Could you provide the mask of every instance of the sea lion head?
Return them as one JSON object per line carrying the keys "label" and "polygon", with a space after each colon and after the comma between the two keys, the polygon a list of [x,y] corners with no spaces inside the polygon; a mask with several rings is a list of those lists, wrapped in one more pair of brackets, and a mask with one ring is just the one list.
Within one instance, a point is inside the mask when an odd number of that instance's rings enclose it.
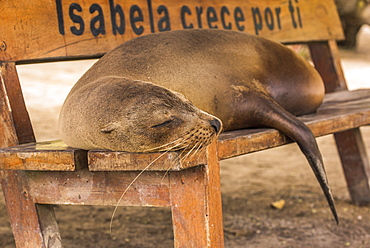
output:
{"label": "sea lion head", "polygon": [[105,77],[88,84],[69,95],[62,109],[59,122],[61,135],[64,142],[70,146],[85,149],[107,149],[117,151],[140,152],[148,152],[185,149],[192,150],[207,146],[221,131],[222,125],[219,119],[198,109],[182,95],[155,84],[118,77]]}

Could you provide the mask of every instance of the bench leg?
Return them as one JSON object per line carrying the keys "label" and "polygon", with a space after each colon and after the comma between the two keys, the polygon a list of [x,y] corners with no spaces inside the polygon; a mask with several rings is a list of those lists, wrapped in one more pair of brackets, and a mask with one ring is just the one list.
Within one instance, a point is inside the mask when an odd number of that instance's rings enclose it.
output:
{"label": "bench leg", "polygon": [[359,128],[357,128],[334,134],[339,154],[341,158],[342,164],[348,187],[351,197],[353,202],[357,204],[365,204],[370,203],[370,168],[366,151],[362,138],[361,133]]}
{"label": "bench leg", "polygon": [[189,169],[178,172],[172,172],[170,175],[170,188],[172,211],[172,215],[174,231],[174,237],[175,247],[216,247],[220,248],[224,247],[224,240],[222,214],[222,207],[220,185],[220,167],[217,155],[216,144],[212,143],[208,149],[208,165]]}
{"label": "bench leg", "polygon": [[28,189],[26,172],[22,171],[16,171],[4,170],[0,172],[2,186],[9,217],[16,245],[19,248],[31,248],[62,247],[59,231],[55,219],[54,210],[52,206],[48,205],[36,205],[33,200]]}

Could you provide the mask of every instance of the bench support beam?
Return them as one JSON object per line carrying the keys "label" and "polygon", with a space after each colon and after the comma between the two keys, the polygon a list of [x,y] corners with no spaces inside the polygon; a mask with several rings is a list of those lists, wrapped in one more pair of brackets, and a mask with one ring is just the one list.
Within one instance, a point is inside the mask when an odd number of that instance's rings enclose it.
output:
{"label": "bench support beam", "polygon": [[[370,202],[370,168],[365,146],[362,139],[360,128],[356,128],[334,134],[336,144],[341,160],[349,191],[352,201],[356,204],[366,204]],[[310,44],[311,56],[316,68],[319,72],[325,82],[326,92],[331,92],[343,90],[347,90],[347,86],[340,62],[340,57],[336,41],[332,40],[327,42],[319,42]]]}
{"label": "bench support beam", "polygon": [[61,240],[54,213],[53,207],[48,205],[36,205],[29,191],[26,174],[26,171],[1,170],[0,172],[3,191],[10,221],[12,228],[15,241],[17,247],[32,248],[61,247]]}
{"label": "bench support beam", "polygon": [[[8,170],[0,170],[0,180],[2,187],[9,217],[17,247],[38,248],[45,248],[52,244],[52,247],[61,247],[61,241],[59,231],[57,226],[53,207],[44,205],[37,206],[34,201],[32,196],[29,191],[29,187],[27,175],[26,171]],[[16,70],[15,63],[4,63],[0,64],[0,103],[0,111],[0,133],[2,133],[2,138],[0,141],[0,147],[5,147],[14,146],[23,143],[36,141],[34,135],[27,111],[25,105],[18,77]],[[15,109],[19,111],[11,111]]]}
{"label": "bench support beam", "polygon": [[224,247],[224,241],[220,181],[220,166],[217,154],[217,146],[215,141],[207,149],[207,157],[208,165],[194,168],[183,171],[171,173],[170,177],[171,189],[171,204],[173,224],[174,227],[175,247],[182,247],[182,244],[187,244],[188,247]]}
{"label": "bench support beam", "polygon": [[353,203],[361,205],[365,204],[370,203],[370,168],[366,151],[361,134],[361,130],[357,128],[334,134],[337,145],[338,152],[340,156],[350,195]]}

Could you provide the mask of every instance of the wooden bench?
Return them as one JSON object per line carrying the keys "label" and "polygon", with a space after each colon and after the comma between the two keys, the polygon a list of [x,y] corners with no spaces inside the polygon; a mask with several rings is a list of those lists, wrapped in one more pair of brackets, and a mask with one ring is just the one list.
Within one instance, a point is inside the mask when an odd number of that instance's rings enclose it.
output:
{"label": "wooden bench", "polygon": [[258,0],[244,1],[223,1],[191,0],[178,2],[167,0],[127,1],[113,0],[79,1],[57,0],[23,1],[2,1],[0,36],[1,85],[0,90],[0,155],[1,182],[17,247],[62,247],[61,240],[52,204],[99,205],[116,205],[124,190],[143,168],[159,156],[163,155],[134,183],[120,203],[121,206],[146,206],[171,207],[172,213],[175,247],[223,247],[223,234],[219,160],[286,144],[292,142],[276,130],[268,129],[250,129],[223,133],[218,140],[209,146],[206,154],[187,163],[177,162],[178,153],[158,154],[138,154],[97,150],[87,151],[67,147],[61,142],[36,142],[24,101],[16,69],[17,64],[97,58],[126,40],[149,33],[188,28],[210,28],[229,29],[256,34],[288,44],[308,44],[313,62],[325,81],[327,95],[324,103],[317,113],[300,117],[311,129],[316,136],[334,134],[353,202],[360,204],[370,202],[370,170],[359,127],[370,124],[370,90],[348,91],[341,67],[336,41],[343,38],[340,22],[333,1],[312,0],[288,1],[262,1]]}

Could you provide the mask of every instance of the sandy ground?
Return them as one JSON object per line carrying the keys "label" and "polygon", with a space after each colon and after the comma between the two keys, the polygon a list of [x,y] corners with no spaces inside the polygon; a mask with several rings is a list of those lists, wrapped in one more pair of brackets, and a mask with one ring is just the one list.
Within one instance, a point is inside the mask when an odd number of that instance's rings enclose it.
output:
{"label": "sandy ground", "polygon": [[[336,149],[331,136],[318,139],[337,206],[341,224],[337,226],[331,216],[320,189],[304,157],[295,144],[222,161],[222,186],[225,239],[226,247],[316,247],[370,247],[370,206],[356,206],[351,204],[349,196]],[[144,248],[155,247],[173,247],[170,210],[165,208],[120,208],[116,216],[113,229],[115,238],[111,239],[109,235],[109,222],[113,209],[109,207],[75,206],[56,206],[56,213],[65,247],[140,247]],[[19,73],[24,90],[24,94],[35,130],[38,141],[58,139],[57,120],[60,107],[68,92],[75,82],[91,65],[93,61],[45,64],[34,66],[19,66]],[[370,27],[363,27],[356,51],[341,51],[344,70],[350,89],[369,87],[370,72]],[[0,196],[0,247],[8,248],[15,247],[2,196]],[[271,202],[284,199],[286,203],[283,209],[278,210],[270,208]],[[370,149],[370,129],[367,127],[362,129],[368,149]]]}

